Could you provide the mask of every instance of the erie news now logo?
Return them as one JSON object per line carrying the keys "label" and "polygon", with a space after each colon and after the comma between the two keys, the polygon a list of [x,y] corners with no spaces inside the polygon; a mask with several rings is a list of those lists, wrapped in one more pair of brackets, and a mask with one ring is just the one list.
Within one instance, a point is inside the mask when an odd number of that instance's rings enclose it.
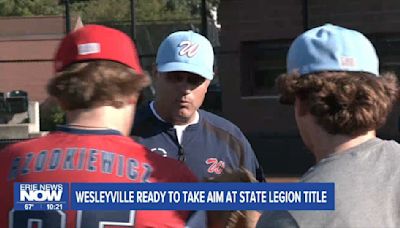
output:
{"label": "erie news now logo", "polygon": [[62,204],[67,203],[68,196],[68,184],[64,183],[15,183],[14,188],[14,208],[17,210],[47,210],[51,209],[55,207],[58,209],[59,205],[53,206],[56,204]]}

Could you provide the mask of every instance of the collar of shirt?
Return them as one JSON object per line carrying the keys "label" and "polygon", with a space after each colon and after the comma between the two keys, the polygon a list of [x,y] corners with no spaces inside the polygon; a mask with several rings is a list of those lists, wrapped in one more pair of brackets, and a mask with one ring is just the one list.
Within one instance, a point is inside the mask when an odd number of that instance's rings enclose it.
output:
{"label": "collar of shirt", "polygon": [[[199,115],[198,111],[196,111],[194,120],[187,124],[183,125],[173,125],[176,131],[177,137],[179,144],[183,143],[182,142],[182,137],[183,133],[188,126],[191,125],[197,124],[199,121]],[[154,107],[154,101],[153,101],[149,104],[152,112],[157,119],[165,123],[167,123],[166,121],[162,119],[162,118],[156,111]]]}
{"label": "collar of shirt", "polygon": [[61,131],[66,133],[84,135],[122,135],[121,132],[118,131],[113,129],[86,129],[76,128],[66,125],[58,125],[56,129],[57,131]]}

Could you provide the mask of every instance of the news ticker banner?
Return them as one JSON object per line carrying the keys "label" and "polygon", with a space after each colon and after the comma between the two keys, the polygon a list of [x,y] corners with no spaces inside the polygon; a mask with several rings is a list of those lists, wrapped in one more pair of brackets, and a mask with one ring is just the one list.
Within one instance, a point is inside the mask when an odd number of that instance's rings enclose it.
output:
{"label": "news ticker banner", "polygon": [[334,183],[328,183],[134,183],[19,183],[14,184],[14,210],[331,210],[335,210],[334,191]]}
{"label": "news ticker banner", "polygon": [[68,183],[14,183],[14,209],[17,210],[69,210],[69,188],[70,187]]}

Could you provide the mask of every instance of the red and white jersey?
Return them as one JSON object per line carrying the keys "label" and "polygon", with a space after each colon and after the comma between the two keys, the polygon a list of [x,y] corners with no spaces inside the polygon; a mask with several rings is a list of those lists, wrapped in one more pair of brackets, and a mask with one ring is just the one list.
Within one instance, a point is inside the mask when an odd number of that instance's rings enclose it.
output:
{"label": "red and white jersey", "polygon": [[85,130],[61,127],[60,130],[43,137],[11,145],[0,151],[0,227],[49,227],[53,228],[60,227],[72,228],[77,227],[87,228],[98,227],[101,222],[108,221],[104,224],[119,224],[105,227],[184,227],[189,215],[189,211],[120,211],[116,212],[102,211],[13,211],[13,188],[14,182],[63,182],[67,183],[80,182],[100,182],[104,183],[111,182],[139,183],[146,182],[152,183],[159,182],[197,182],[196,178],[186,166],[173,159],[165,158],[155,153],[150,152],[144,147],[136,143],[129,137],[121,136],[118,131],[110,130]]}

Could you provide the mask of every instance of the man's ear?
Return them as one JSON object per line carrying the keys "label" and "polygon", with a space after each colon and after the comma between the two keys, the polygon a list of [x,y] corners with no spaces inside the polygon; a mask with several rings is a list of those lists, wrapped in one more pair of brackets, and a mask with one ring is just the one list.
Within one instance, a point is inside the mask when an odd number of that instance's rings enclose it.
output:
{"label": "man's ear", "polygon": [[296,96],[294,104],[296,111],[299,116],[304,116],[308,114],[309,113],[308,106],[307,102],[306,102],[298,97]]}
{"label": "man's ear", "polygon": [[206,85],[206,91],[207,93],[210,83],[211,85],[211,80],[206,79],[205,81]]}
{"label": "man's ear", "polygon": [[161,73],[159,71],[158,73],[157,67],[155,63],[152,64],[151,78],[153,83],[152,84],[152,85],[154,88],[158,86],[156,86],[158,82],[158,80],[159,78]]}

